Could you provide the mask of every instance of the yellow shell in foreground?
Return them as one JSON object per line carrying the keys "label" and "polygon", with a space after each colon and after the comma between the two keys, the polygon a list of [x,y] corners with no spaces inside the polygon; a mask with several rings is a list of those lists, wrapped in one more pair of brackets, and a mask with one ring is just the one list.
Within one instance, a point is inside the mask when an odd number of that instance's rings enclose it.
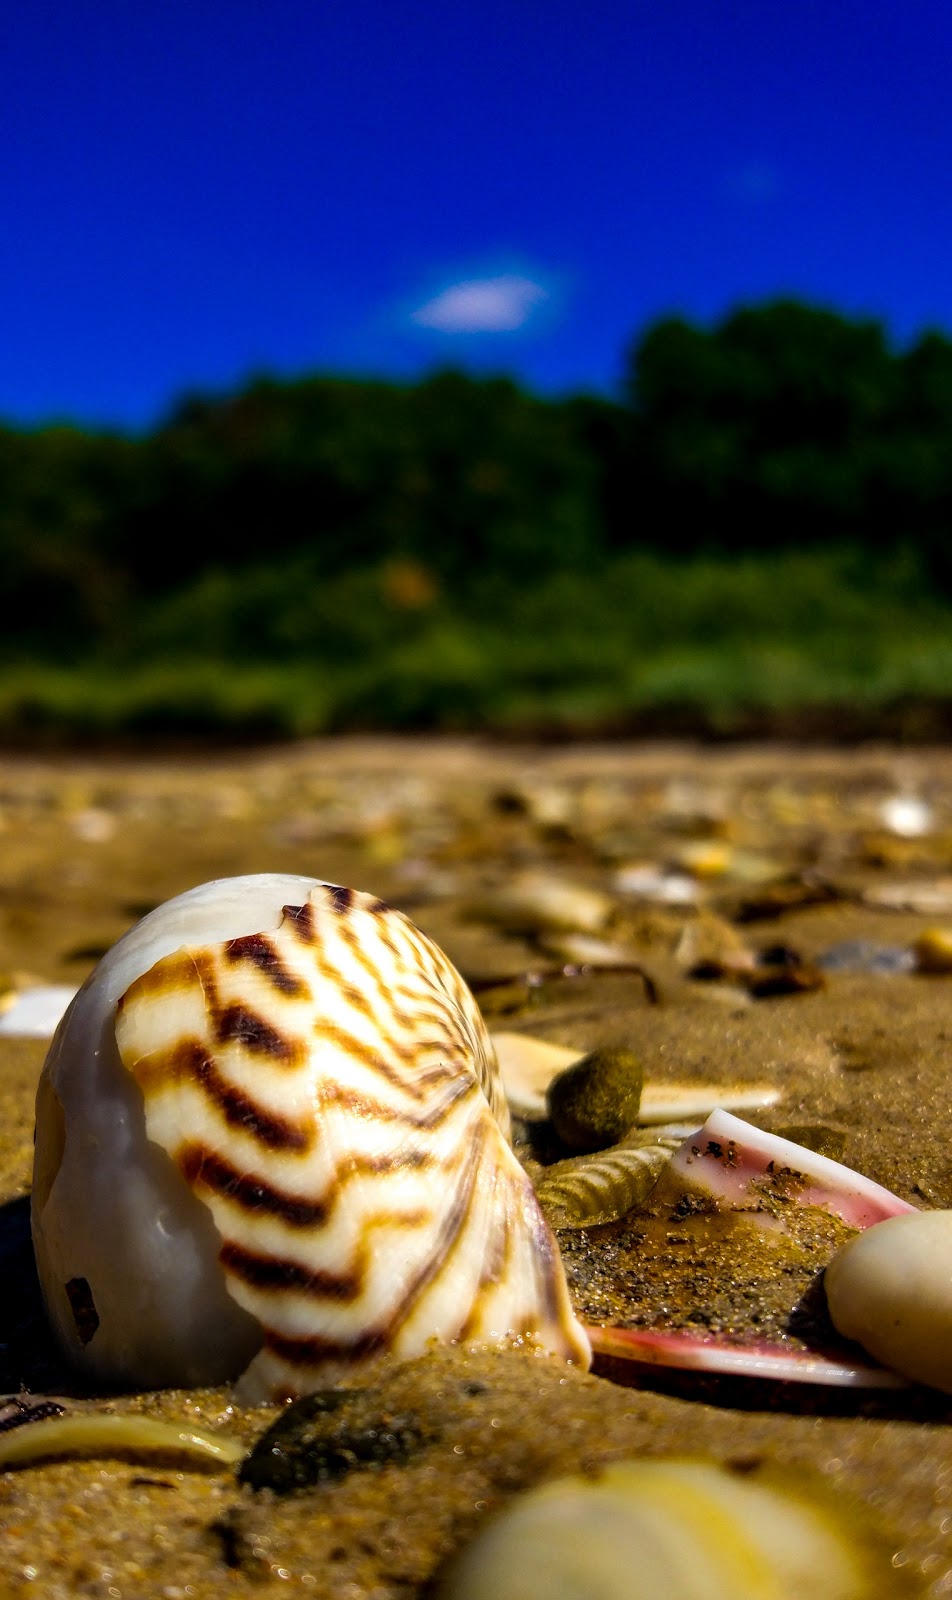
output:
{"label": "yellow shell in foreground", "polygon": [[245,1399],[300,1394],[345,1375],[377,1352],[418,1355],[429,1341],[527,1339],[566,1359],[588,1362],[588,1343],[571,1310],[559,1256],[532,1189],[508,1145],[508,1117],[489,1038],[474,1000],[447,958],[408,919],[368,895],[302,878],[270,875],[207,884],[160,907],[118,943],[78,995],[51,1045],[38,1096],[33,1222],[38,1267],[51,1319],[72,1358],[107,1380],[150,1386],[241,1378]]}
{"label": "yellow shell in foreground", "polygon": [[593,1477],[569,1477],[549,1482],[517,1498],[491,1520],[443,1574],[436,1600],[685,1600],[885,1600],[910,1591],[890,1563],[889,1549],[876,1531],[868,1529],[850,1503],[842,1504],[817,1480],[789,1474],[734,1471],[705,1460],[673,1459],[618,1461]]}

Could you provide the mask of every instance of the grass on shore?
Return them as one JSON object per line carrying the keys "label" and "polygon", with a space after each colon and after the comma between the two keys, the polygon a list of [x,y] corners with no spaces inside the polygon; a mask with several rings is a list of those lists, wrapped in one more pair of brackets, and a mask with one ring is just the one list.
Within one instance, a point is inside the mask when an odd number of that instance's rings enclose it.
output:
{"label": "grass on shore", "polygon": [[[293,736],[356,729],[435,729],[519,733],[684,732],[718,736],[773,731],[940,736],[952,723],[952,607],[928,595],[918,575],[901,562],[872,573],[855,552],[831,550],[732,560],[705,557],[678,564],[640,554],[593,573],[554,573],[522,592],[477,575],[466,596],[440,597],[410,614],[395,613],[373,575],[311,595],[312,628],[283,639],[280,625],[245,649],[240,618],[250,596],[217,586],[214,625],[203,625],[201,597],[157,617],[141,634],[137,654],[108,652],[74,662],[12,661],[0,667],[0,736],[17,741],[193,735],[227,738]],[[215,639],[215,649],[195,649],[195,638]]]}

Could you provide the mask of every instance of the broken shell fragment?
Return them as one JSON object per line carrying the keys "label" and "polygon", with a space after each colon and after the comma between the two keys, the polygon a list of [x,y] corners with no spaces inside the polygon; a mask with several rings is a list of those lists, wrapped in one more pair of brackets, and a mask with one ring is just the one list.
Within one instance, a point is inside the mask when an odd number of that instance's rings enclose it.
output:
{"label": "broken shell fragment", "polygon": [[0,1036],[19,1038],[51,1038],[62,1016],[76,993],[74,986],[44,984],[28,986],[18,991],[12,988],[0,995]]}
{"label": "broken shell fragment", "polygon": [[491,1037],[507,1102],[512,1115],[526,1121],[543,1120],[547,1113],[546,1097],[549,1086],[557,1075],[583,1058],[584,1051],[554,1044],[530,1035],[507,1031],[493,1032]]}
{"label": "broken shell fragment", "polygon": [[937,1210],[894,1216],[864,1231],[838,1250],[825,1271],[824,1283],[831,1319],[840,1333],[862,1345],[874,1358],[910,1379],[952,1394],[952,1212]]}
{"label": "broken shell fragment", "polygon": [[449,1567],[437,1592],[439,1600],[637,1600],[664,1595],[665,1600],[807,1600],[815,1594],[830,1600],[879,1600],[908,1592],[892,1566],[887,1543],[865,1527],[851,1504],[836,1500],[820,1481],[795,1474],[725,1467],[701,1459],[621,1461],[592,1476],[557,1479],[518,1497],[488,1524]]}
{"label": "broken shell fragment", "polygon": [[[784,1227],[784,1213],[792,1207],[813,1206],[827,1211],[856,1229],[866,1229],[890,1216],[908,1221],[921,1215],[905,1202],[862,1175],[822,1155],[746,1123],[723,1111],[716,1111],[699,1131],[688,1137],[666,1165],[651,1200],[683,1210],[742,1211],[752,1224],[762,1226],[767,1237]],[[744,1338],[738,1340],[689,1327],[592,1327],[588,1330],[594,1354],[642,1367],[661,1366],[743,1377],[842,1387],[883,1388],[902,1386],[904,1380],[885,1368],[854,1360],[851,1352],[801,1347],[784,1339]]]}
{"label": "broken shell fragment", "polygon": [[687,1190],[697,1189],[722,1206],[741,1207],[758,1204],[758,1187],[765,1178],[775,1179],[786,1174],[795,1182],[791,1192],[798,1204],[823,1206],[859,1230],[892,1216],[917,1213],[913,1207],[867,1177],[815,1151],[758,1128],[722,1110],[716,1110],[694,1136],[686,1140],[674,1157],[669,1170],[673,1179]]}
{"label": "broken shell fragment", "polygon": [[642,1127],[705,1116],[717,1110],[728,1112],[745,1111],[769,1108],[781,1099],[781,1092],[775,1085],[738,1083],[716,1084],[684,1084],[660,1082],[646,1084],[642,1092],[638,1121]]}
{"label": "broken shell fragment", "polygon": [[0,1439],[0,1470],[29,1465],[52,1458],[124,1456],[174,1458],[178,1464],[206,1468],[237,1465],[245,1453],[237,1441],[225,1435],[138,1414],[87,1414],[52,1417],[26,1423]]}
{"label": "broken shell fragment", "polygon": [[513,932],[535,933],[545,931],[561,931],[598,935],[613,914],[615,902],[603,891],[541,872],[529,870],[518,874],[473,905],[472,914],[476,919],[489,922]]}
{"label": "broken shell fragment", "polygon": [[473,998],[442,952],[401,914],[368,895],[291,875],[263,875],[204,884],[151,913],[111,950],[77,996],[52,1042],[38,1091],[32,1225],[37,1263],[51,1322],[71,1359],[103,1380],[145,1387],[240,1380],[246,1401],[301,1393],[353,1371],[377,1353],[418,1354],[430,1340],[525,1338],[566,1359],[587,1362],[588,1344],[570,1308],[559,1255],[530,1184],[508,1145],[508,1116],[489,1039]]}
{"label": "broken shell fragment", "polygon": [[600,970],[626,969],[637,965],[636,954],[631,948],[586,934],[576,933],[556,933],[543,936],[541,941],[546,951],[566,962],[580,968],[592,968]]}

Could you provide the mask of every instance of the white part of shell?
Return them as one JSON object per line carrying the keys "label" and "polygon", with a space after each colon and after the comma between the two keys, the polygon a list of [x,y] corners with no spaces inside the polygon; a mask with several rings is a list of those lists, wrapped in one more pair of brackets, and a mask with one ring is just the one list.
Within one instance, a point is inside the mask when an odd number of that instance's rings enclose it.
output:
{"label": "white part of shell", "polygon": [[839,1332],[862,1345],[873,1357],[912,1380],[952,1394],[952,1211],[928,1211],[896,1216],[875,1224],[838,1250],[826,1270],[824,1282],[831,1319]]}
{"label": "white part of shell", "polygon": [[33,1229],[43,1294],[59,1337],[73,1359],[103,1379],[146,1387],[220,1381],[248,1369],[241,1388],[246,1399],[305,1392],[384,1350],[417,1355],[430,1339],[526,1337],[569,1359],[588,1361],[588,1344],[571,1311],[558,1254],[528,1181],[507,1144],[508,1117],[487,1033],[472,996],[441,952],[405,918],[371,897],[293,875],[264,875],[203,885],[151,913],[108,954],[74,1001],[51,1046],[38,1092]]}
{"label": "white part of shell", "polygon": [[594,1477],[559,1479],[520,1496],[489,1523],[451,1566],[438,1591],[438,1600],[657,1600],[813,1600],[862,1600],[891,1594],[889,1564],[884,1559],[881,1589],[870,1582],[872,1560],[820,1494],[759,1481],[702,1460],[621,1461]]}

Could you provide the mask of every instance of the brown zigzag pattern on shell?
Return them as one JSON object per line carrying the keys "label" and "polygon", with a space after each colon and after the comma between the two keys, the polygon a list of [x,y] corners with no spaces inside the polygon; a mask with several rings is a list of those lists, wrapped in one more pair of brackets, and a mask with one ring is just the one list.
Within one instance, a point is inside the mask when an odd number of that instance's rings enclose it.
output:
{"label": "brown zigzag pattern on shell", "polygon": [[120,1003],[116,1034],[122,1061],[143,1091],[148,1136],[165,1149],[216,1223],[228,1291],[263,1327],[263,1347],[248,1373],[261,1393],[297,1394],[351,1370],[378,1349],[416,1355],[432,1339],[530,1337],[565,1357],[586,1359],[585,1339],[572,1314],[557,1252],[526,1176],[508,1146],[508,1116],[488,1035],[473,997],[442,952],[400,913],[358,892],[319,885],[304,906],[286,907],[280,928],[168,956],[130,987]]}

